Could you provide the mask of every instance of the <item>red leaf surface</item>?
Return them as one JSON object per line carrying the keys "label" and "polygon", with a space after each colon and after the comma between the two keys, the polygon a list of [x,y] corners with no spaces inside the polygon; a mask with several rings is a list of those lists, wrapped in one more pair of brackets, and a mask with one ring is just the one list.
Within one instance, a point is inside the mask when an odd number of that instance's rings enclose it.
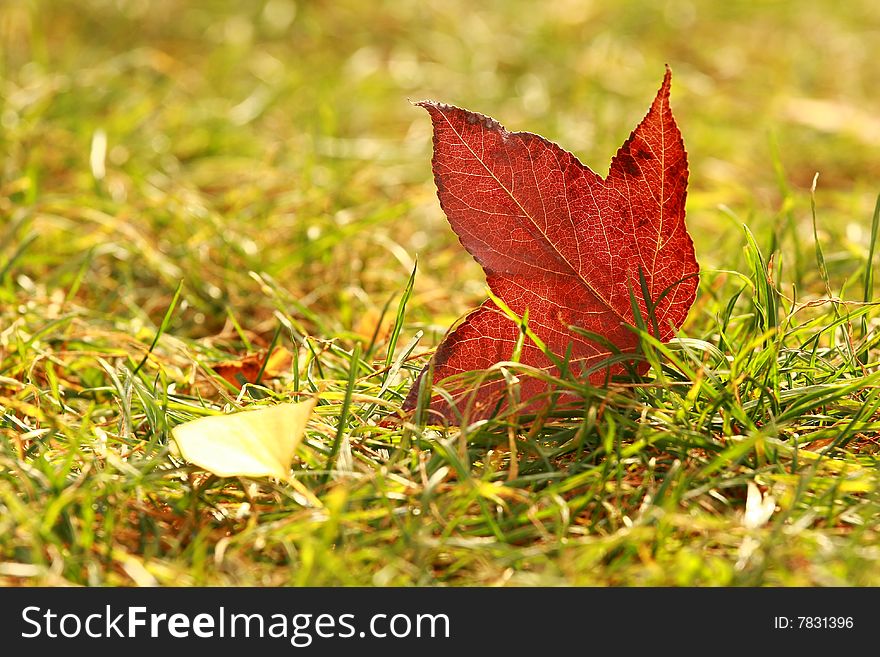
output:
{"label": "red leaf surface", "polygon": [[[430,113],[434,131],[433,170],[440,203],[463,246],[483,268],[492,293],[520,318],[528,312],[528,326],[554,355],[569,356],[570,369],[598,385],[627,370],[621,363],[595,368],[610,356],[610,349],[571,330],[574,326],[602,336],[623,353],[635,352],[639,338],[625,325],[635,325],[630,293],[635,295],[643,318],[649,318],[648,301],[653,304],[660,341],[669,341],[684,321],[696,295],[698,266],[684,220],[688,167],[682,138],[669,107],[670,74],[669,68],[650,110],[613,158],[608,176],[603,179],[568,152],[536,134],[506,131],[498,122],[486,116],[432,101],[416,103]],[[454,374],[485,369],[511,359],[520,331],[519,325],[489,299],[446,335],[433,358],[433,379],[436,384]],[[497,378],[474,388],[460,383],[444,386],[458,408],[471,421],[489,416],[505,401],[505,383]],[[554,373],[557,368],[532,341],[526,338],[518,361]],[[523,377],[519,395],[522,402],[532,400],[532,410],[546,399],[547,384],[537,378]],[[446,399],[434,394],[429,405],[432,413],[456,424],[457,413]],[[419,385],[417,381],[404,403],[405,411],[416,407]],[[650,299],[644,299],[640,270]],[[649,365],[640,361],[635,368],[645,372]]]}

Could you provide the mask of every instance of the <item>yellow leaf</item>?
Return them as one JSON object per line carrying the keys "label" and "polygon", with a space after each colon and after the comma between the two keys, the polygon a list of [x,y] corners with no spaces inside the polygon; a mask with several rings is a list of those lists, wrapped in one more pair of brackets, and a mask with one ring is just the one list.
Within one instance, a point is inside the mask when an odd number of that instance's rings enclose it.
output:
{"label": "yellow leaf", "polygon": [[270,476],[286,480],[295,450],[302,439],[305,427],[317,400],[312,399],[304,402],[279,404],[270,407],[224,415],[206,417],[179,425],[171,431],[183,458],[218,476]]}

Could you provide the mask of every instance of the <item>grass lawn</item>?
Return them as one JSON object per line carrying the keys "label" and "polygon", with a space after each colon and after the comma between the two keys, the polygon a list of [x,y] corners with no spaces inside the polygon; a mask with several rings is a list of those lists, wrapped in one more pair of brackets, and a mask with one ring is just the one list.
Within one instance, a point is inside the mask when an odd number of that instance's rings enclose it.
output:
{"label": "grass lawn", "polygon": [[[876,56],[880,42],[880,6],[875,2],[554,2],[207,0],[10,0],[0,13],[0,585],[880,585],[880,443],[880,314],[872,296],[880,159]],[[537,132],[569,149],[600,174],[650,104],[668,62],[674,72],[671,102],[689,153],[688,223],[701,267],[699,295],[677,342],[644,347],[654,366],[643,381],[600,389],[569,380],[584,402],[577,412],[529,423],[510,415],[467,427],[376,426],[383,414],[395,411],[449,325],[487,297],[482,271],[461,246],[440,210],[430,169],[431,121],[408,101],[432,98],[495,116],[510,129]],[[320,400],[292,466],[297,486],[263,478],[216,478],[173,455],[171,428],[206,415],[315,395]],[[253,365],[264,369],[260,385],[239,386],[234,375]],[[271,347],[291,358],[263,367]],[[401,303],[417,259],[412,295]]]}

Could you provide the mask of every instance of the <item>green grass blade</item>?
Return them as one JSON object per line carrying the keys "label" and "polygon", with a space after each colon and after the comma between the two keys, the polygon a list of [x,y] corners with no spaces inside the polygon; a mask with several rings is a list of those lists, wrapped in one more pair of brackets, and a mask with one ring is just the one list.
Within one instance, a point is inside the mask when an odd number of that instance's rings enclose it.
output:
{"label": "green grass blade", "polygon": [[141,360],[133,370],[133,375],[136,375],[147,361],[158,343],[159,340],[168,327],[182,291],[183,282],[181,279],[177,286],[174,294],[161,323],[146,353]]}

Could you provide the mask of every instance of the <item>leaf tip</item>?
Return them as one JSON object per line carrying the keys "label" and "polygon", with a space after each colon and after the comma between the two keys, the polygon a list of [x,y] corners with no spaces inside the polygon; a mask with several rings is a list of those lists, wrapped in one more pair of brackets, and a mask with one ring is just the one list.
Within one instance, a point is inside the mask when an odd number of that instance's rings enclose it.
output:
{"label": "leaf tip", "polygon": [[669,64],[667,62],[665,65],[665,72],[658,96],[662,95],[668,97],[671,86],[672,70]]}

